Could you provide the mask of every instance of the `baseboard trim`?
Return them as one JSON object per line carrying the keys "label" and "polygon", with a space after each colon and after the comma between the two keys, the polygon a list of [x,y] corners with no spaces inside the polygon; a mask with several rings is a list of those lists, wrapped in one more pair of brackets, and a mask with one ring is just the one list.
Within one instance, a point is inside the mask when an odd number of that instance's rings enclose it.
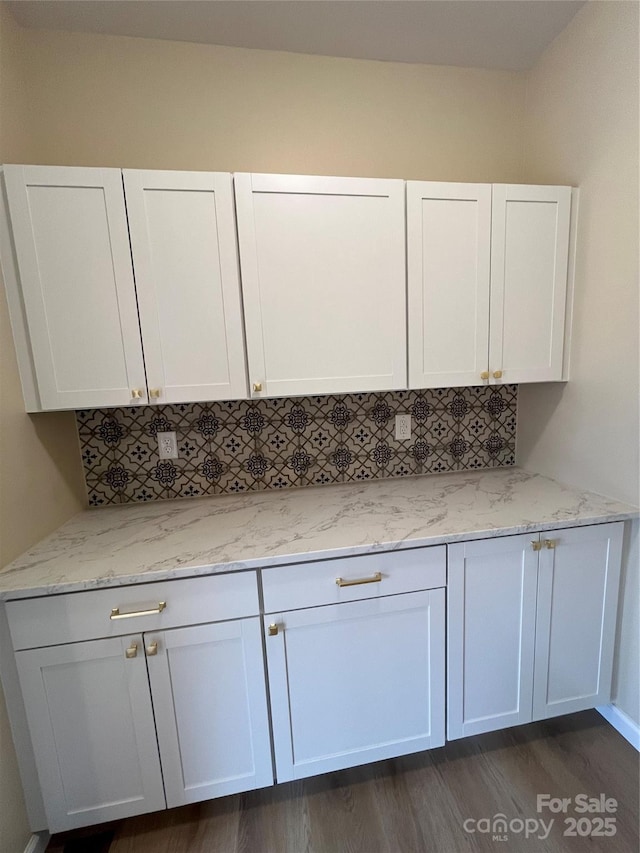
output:
{"label": "baseboard trim", "polygon": [[45,853],[46,848],[50,839],[50,833],[45,831],[32,834],[32,835],[23,853]]}
{"label": "baseboard trim", "polygon": [[635,749],[640,752],[640,726],[626,714],[613,704],[603,706],[598,706],[596,709]]}

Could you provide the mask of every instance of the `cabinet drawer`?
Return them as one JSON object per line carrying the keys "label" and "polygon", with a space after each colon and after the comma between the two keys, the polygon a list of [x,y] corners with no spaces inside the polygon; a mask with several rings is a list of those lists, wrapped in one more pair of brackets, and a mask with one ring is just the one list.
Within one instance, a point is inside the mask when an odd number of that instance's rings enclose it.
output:
{"label": "cabinet drawer", "polygon": [[279,567],[262,570],[265,613],[331,604],[446,586],[446,546],[430,547],[374,554]]}
{"label": "cabinet drawer", "polygon": [[[257,615],[259,611],[256,573],[252,571],[206,577],[120,587],[8,602],[6,607],[14,648],[18,650],[143,632]],[[135,616],[127,614],[149,611]],[[166,606],[160,610],[161,602]]]}

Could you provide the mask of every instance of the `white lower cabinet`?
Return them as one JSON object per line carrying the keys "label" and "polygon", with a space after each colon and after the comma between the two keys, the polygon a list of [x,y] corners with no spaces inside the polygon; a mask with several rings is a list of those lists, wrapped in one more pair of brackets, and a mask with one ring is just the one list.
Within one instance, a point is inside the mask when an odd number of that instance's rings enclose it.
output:
{"label": "white lower cabinet", "polygon": [[531,716],[536,606],[537,554],[531,549],[531,537],[524,535],[452,544],[448,549],[448,705],[447,734],[452,739],[528,722]]}
{"label": "white lower cabinet", "polygon": [[149,673],[168,808],[274,784],[273,776],[260,621],[257,617],[238,621],[198,626],[145,635]]}
{"label": "white lower cabinet", "polygon": [[56,832],[267,786],[276,781],[284,782],[441,746],[445,740],[445,584],[447,588],[447,738],[453,739],[606,704],[610,699],[623,523],[609,523],[529,535],[505,536],[448,545],[432,546],[268,568],[261,572],[263,608],[259,604],[257,572],[245,572],[7,602],[6,612],[32,747],[49,830]]}
{"label": "white lower cabinet", "polygon": [[57,832],[274,784],[260,618],[251,618],[17,651],[16,660],[50,832]]}
{"label": "white lower cabinet", "polygon": [[277,779],[282,782],[440,746],[444,744],[444,588],[286,612],[264,617]]}
{"label": "white lower cabinet", "polygon": [[610,701],[613,657],[622,544],[623,522],[559,530],[541,534],[503,537],[448,546],[448,740],[594,707]]}
{"label": "white lower cabinet", "polygon": [[610,702],[614,647],[622,548],[623,523],[616,523],[556,531],[541,536],[543,548],[540,552],[536,625],[533,703],[533,719],[537,720],[594,707]]}
{"label": "white lower cabinet", "polygon": [[141,634],[129,636],[20,651],[15,654],[50,832],[55,832],[166,808]]}

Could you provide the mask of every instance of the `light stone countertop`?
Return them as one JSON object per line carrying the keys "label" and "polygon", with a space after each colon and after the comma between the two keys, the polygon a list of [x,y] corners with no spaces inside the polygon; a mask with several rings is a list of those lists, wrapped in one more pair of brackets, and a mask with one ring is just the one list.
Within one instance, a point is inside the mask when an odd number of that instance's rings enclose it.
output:
{"label": "light stone countertop", "polygon": [[637,508],[602,496],[577,490],[517,468],[507,468],[329,486],[130,505],[83,511],[0,572],[0,599],[20,598],[201,575],[452,542],[627,519],[639,516]]}

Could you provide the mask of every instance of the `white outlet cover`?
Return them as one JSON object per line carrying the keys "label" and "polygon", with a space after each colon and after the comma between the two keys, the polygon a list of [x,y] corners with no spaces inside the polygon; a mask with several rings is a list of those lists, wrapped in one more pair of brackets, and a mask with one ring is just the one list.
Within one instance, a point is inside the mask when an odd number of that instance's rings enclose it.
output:
{"label": "white outlet cover", "polygon": [[178,458],[177,440],[175,431],[169,432],[158,432],[157,435],[159,459],[173,459]]}
{"label": "white outlet cover", "polygon": [[395,436],[396,440],[410,440],[412,431],[411,420],[411,414],[398,414],[395,418]]}

